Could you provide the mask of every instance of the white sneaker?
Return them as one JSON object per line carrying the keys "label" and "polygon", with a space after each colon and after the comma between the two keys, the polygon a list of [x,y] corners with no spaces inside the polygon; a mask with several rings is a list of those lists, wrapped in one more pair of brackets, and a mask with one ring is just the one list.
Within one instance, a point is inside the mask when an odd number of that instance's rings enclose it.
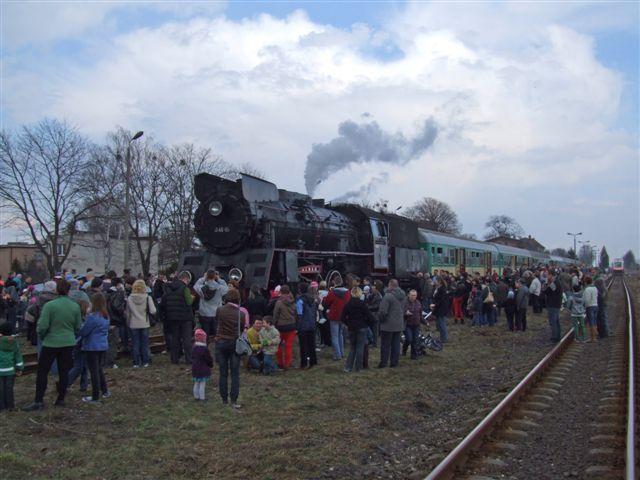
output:
{"label": "white sneaker", "polygon": [[139,365],[135,364],[133,366],[134,369],[141,367]]}
{"label": "white sneaker", "polygon": [[111,368],[113,369],[117,369],[119,368],[117,364],[113,364]]}
{"label": "white sneaker", "polygon": [[144,365],[143,363],[143,368],[146,368],[150,366],[150,365],[149,363],[145,363]]}

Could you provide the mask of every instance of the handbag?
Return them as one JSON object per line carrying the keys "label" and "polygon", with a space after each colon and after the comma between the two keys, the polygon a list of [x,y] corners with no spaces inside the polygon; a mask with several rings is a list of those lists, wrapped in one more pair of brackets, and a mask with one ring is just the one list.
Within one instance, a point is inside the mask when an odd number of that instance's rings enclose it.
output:
{"label": "handbag", "polygon": [[238,328],[238,338],[236,339],[235,350],[236,354],[240,356],[249,355],[252,353],[251,347],[246,338],[242,335],[241,330],[241,311],[239,306],[238,309],[238,323],[237,321]]}

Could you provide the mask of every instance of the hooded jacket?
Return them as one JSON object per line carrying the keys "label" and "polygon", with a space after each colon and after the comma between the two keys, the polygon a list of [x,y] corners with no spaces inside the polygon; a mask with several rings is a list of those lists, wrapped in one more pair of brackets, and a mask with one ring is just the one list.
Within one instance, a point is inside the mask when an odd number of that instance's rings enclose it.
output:
{"label": "hooded jacket", "polygon": [[82,351],[94,351],[103,352],[108,350],[108,342],[109,320],[98,313],[90,313],[79,332],[79,335],[82,339]]}
{"label": "hooded jacket", "polygon": [[145,293],[132,293],[127,300],[127,306],[126,310],[127,324],[129,328],[134,329],[149,328],[150,324],[147,312],[152,315],[156,315],[156,307],[151,297]]}
{"label": "hooded jacket", "polygon": [[337,287],[332,289],[322,302],[324,308],[328,310],[327,317],[330,321],[340,321],[342,311],[344,307],[350,299],[351,297],[349,290],[343,287]]}
{"label": "hooded jacket", "polygon": [[24,370],[24,363],[18,342],[14,336],[0,336],[0,376],[12,376],[16,374],[16,370]]}
{"label": "hooded jacket", "polygon": [[406,297],[405,293],[398,287],[391,290],[387,290],[380,304],[378,315],[379,324],[380,331],[389,332],[401,332],[404,327],[403,308],[403,303]]}
{"label": "hooded jacket", "polygon": [[[204,278],[199,278],[194,285],[194,289],[200,297],[199,304],[199,315],[203,317],[215,317],[217,310],[222,304],[223,296],[230,290],[227,284],[223,279],[213,280],[207,280]],[[203,287],[213,292],[213,297],[206,301],[203,291]]]}
{"label": "hooded jacket", "polygon": [[570,309],[571,316],[578,317],[583,317],[585,313],[585,308],[583,296],[583,292],[571,292],[567,295],[566,308]]}
{"label": "hooded jacket", "polygon": [[290,293],[286,295],[281,295],[275,305],[273,315],[273,325],[281,332],[288,332],[296,330],[296,308],[294,298]]}

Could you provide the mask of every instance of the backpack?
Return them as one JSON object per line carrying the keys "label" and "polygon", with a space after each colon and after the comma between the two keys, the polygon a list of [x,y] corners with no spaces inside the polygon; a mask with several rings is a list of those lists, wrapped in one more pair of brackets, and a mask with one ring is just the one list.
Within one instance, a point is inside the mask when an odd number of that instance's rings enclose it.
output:
{"label": "backpack", "polygon": [[205,284],[206,285],[203,285],[201,289],[204,301],[209,301],[213,299],[215,295],[216,291],[209,286]]}

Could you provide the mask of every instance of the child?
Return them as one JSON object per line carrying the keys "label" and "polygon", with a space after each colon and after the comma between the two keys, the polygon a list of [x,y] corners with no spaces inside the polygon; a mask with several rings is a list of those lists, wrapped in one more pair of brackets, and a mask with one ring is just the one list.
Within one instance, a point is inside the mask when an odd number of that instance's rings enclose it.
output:
{"label": "child", "polygon": [[192,351],[192,375],[194,384],[193,389],[193,393],[195,401],[205,401],[205,386],[211,375],[211,367],[213,367],[213,360],[207,346],[207,333],[203,330],[199,328],[195,330],[194,337],[195,341]]}
{"label": "child", "polygon": [[15,408],[14,399],[14,389],[15,377],[21,375],[24,365],[22,355],[17,340],[12,334],[13,328],[9,322],[5,322],[0,327],[0,411],[7,409],[11,410]]}
{"label": "child", "polygon": [[263,319],[263,327],[258,334],[262,345],[263,357],[263,374],[267,375],[271,375],[277,371],[275,356],[278,350],[280,343],[280,334],[277,329],[272,325],[272,316],[265,316]]}
{"label": "child", "polygon": [[572,322],[574,330],[574,336],[575,340],[583,343],[586,341],[585,320],[585,309],[583,295],[579,284],[573,285],[573,291],[567,297],[565,307],[570,310]]}
{"label": "child", "polygon": [[90,374],[92,390],[92,395],[82,397],[82,402],[95,403],[99,401],[101,391],[104,398],[108,398],[111,396],[107,388],[106,379],[104,374],[103,367],[108,348],[109,321],[106,301],[106,297],[103,293],[99,292],[92,295],[91,300],[91,312],[87,317],[78,334],[81,338],[82,344],[81,348]]}
{"label": "child", "polygon": [[510,331],[514,331],[514,319],[516,311],[515,292],[510,288],[507,293],[507,297],[505,300],[503,305],[507,319],[508,327]]}

